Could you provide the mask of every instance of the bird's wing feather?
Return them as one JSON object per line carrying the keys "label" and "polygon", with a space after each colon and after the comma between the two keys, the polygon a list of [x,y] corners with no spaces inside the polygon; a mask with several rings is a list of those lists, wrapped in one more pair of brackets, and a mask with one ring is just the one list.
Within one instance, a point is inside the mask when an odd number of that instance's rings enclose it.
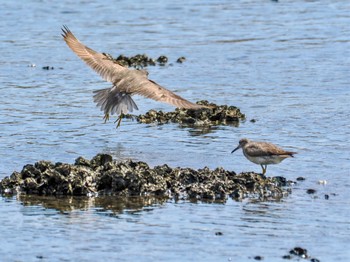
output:
{"label": "bird's wing feather", "polygon": [[65,25],[62,29],[63,33],[62,35],[65,41],[75,54],[79,57],[88,65],[106,80],[112,82],[117,91],[132,94],[138,94],[154,100],[167,103],[181,108],[192,109],[206,108],[206,106],[195,104],[179,96],[167,89],[148,79],[148,75],[147,71],[141,70],[130,70],[114,62],[104,54],[95,51],[81,43]]}
{"label": "bird's wing feather", "polygon": [[195,104],[185,99],[153,81],[148,79],[146,74],[137,72],[137,70],[128,72],[133,76],[125,76],[125,79],[123,80],[123,84],[119,84],[118,87],[121,91],[129,92],[132,87],[132,93],[134,93],[157,101],[167,103],[180,108],[193,109],[197,109],[205,107],[201,105]]}
{"label": "bird's wing feather", "polygon": [[104,54],[97,52],[90,48],[82,44],[66,26],[63,26],[62,30],[63,32],[62,37],[63,35],[64,40],[73,52],[85,62],[89,66],[95,71],[102,76],[101,77],[107,81],[114,82],[119,75],[118,73],[123,73],[124,71],[128,71],[128,69],[114,62]]}
{"label": "bird's wing feather", "polygon": [[296,152],[292,152],[283,150],[283,149],[272,144],[263,142],[259,142],[248,146],[249,154],[251,156],[267,156],[278,155],[280,156],[284,155],[289,156],[294,156],[292,155],[297,153]]}

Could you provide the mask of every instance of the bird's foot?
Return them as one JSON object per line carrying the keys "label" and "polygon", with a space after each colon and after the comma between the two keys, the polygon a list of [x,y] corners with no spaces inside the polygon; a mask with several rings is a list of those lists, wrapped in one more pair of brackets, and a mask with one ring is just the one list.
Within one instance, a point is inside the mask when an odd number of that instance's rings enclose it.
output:
{"label": "bird's foot", "polygon": [[110,117],[108,113],[106,113],[103,118],[104,119],[104,123],[106,123],[109,119]]}
{"label": "bird's foot", "polygon": [[124,116],[123,112],[121,115],[120,113],[120,115],[114,123],[118,122],[117,123],[116,129],[117,128],[120,126],[122,119]]}

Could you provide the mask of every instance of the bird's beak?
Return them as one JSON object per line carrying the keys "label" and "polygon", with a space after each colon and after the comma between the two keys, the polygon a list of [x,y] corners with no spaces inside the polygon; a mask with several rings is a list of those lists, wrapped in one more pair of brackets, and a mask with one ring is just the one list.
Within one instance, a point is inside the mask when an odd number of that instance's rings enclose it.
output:
{"label": "bird's beak", "polygon": [[241,148],[241,146],[239,145],[230,153],[233,153],[237,150]]}

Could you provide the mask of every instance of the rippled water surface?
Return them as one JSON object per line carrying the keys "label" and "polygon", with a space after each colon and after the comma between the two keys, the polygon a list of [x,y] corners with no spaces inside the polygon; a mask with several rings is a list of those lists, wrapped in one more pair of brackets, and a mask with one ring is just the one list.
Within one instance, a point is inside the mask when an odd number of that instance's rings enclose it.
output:
{"label": "rippled water surface", "polygon": [[[268,175],[281,175],[293,180],[300,176],[307,178],[295,186],[290,196],[278,202],[229,201],[225,204],[163,201],[159,199],[132,199],[128,200],[14,197],[0,197],[0,252],[2,261],[117,261],[177,261],[181,260],[204,261],[252,261],[258,254],[266,261],[279,261],[295,246],[306,248],[311,256],[323,261],[348,261],[350,257],[350,202],[349,198],[350,154],[350,2],[341,0],[326,1],[180,1],[173,3],[166,1],[105,1],[98,3],[91,1],[2,1],[0,5],[0,145],[0,179],[27,164],[42,160],[73,163],[78,156],[89,158],[101,152],[110,153],[117,159],[143,160],[152,166],[166,163],[171,166],[223,168],[237,171],[260,171],[260,167],[246,160],[241,152],[230,155],[241,137],[270,141],[299,153],[295,158],[268,168]],[[92,102],[92,91],[109,86],[70,51],[60,37],[60,27],[67,24],[81,41],[93,48],[116,56],[123,54],[128,56],[145,53],[151,57],[168,56],[170,63],[166,66],[149,67],[150,78],[191,101],[206,99],[211,102],[238,106],[248,119],[238,127],[220,126],[207,132],[175,125],[144,125],[131,121],[123,121],[121,128],[116,130],[113,121],[103,124],[103,115]],[[136,97],[141,114],[151,109],[174,110],[171,106]],[[182,65],[174,62],[181,56],[188,58]],[[312,187],[317,192],[311,196],[305,192]],[[327,185],[318,185],[318,180],[327,180]],[[54,70],[42,70],[49,65]]]}

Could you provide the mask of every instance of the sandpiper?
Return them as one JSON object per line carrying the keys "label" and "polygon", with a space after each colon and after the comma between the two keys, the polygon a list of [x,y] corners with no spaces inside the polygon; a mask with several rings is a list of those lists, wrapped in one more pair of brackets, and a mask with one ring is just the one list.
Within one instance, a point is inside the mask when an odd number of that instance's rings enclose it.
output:
{"label": "sandpiper", "polygon": [[136,94],[162,102],[170,104],[180,108],[193,109],[205,108],[206,106],[195,104],[177,95],[171,91],[159,85],[155,82],[148,79],[148,72],[145,70],[131,70],[119,64],[112,59],[110,55],[97,52],[82,44],[72,33],[67,26],[63,26],[62,30],[63,32],[62,36],[70,49],[105,80],[113,83],[112,87],[94,91],[94,100],[105,114],[104,118],[106,122],[113,113],[119,115],[117,127],[119,127],[123,115],[129,111],[138,110],[138,107],[131,97],[131,95]]}
{"label": "sandpiper", "polygon": [[296,154],[296,152],[287,151],[271,143],[263,142],[258,142],[252,141],[246,138],[244,138],[239,141],[239,145],[230,153],[232,153],[241,148],[242,148],[244,156],[253,163],[261,165],[263,173],[261,174],[265,175],[267,169],[267,165],[272,164],[277,164],[289,157],[293,157],[293,154]]}

